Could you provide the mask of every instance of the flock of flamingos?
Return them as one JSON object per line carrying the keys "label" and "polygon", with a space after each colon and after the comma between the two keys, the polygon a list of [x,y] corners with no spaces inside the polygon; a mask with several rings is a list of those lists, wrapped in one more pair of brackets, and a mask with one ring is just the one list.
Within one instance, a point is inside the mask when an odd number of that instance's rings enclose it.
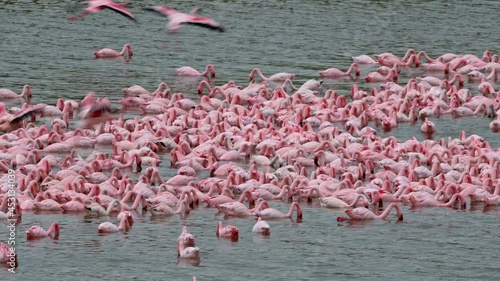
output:
{"label": "flock of flamingos", "polygon": [[[22,108],[0,106],[0,169],[2,173],[0,199],[0,220],[19,220],[24,212],[44,211],[107,217],[111,222],[100,223],[95,232],[99,234],[131,232],[138,209],[147,209],[151,216],[193,215],[200,208],[214,208],[228,217],[248,217],[256,235],[271,235],[271,228],[267,221],[278,219],[304,219],[300,202],[317,200],[322,207],[345,209],[346,217],[337,217],[336,221],[386,219],[395,208],[397,220],[404,220],[401,206],[466,208],[467,201],[495,205],[500,204],[500,152],[477,134],[468,136],[462,131],[457,138],[419,141],[414,137],[403,142],[394,137],[380,138],[376,129],[387,131],[402,125],[421,122],[421,133],[433,135],[437,128],[428,118],[443,115],[458,117],[479,116],[478,122],[490,122],[491,131],[500,131],[500,91],[495,90],[500,58],[486,50],[481,58],[471,54],[445,54],[432,60],[425,52],[411,49],[401,58],[391,53],[354,57],[348,72],[333,68],[318,72],[321,79],[338,79],[360,77],[360,65],[371,65],[374,71],[364,76],[366,82],[379,86],[366,91],[353,84],[349,97],[341,95],[334,90],[322,90],[322,80],[309,80],[297,88],[294,84],[295,73],[278,73],[266,78],[258,68],[251,71],[249,85],[238,85],[232,81],[214,87],[203,78],[196,89],[201,99],[195,101],[180,93],[173,93],[167,83],[161,83],[152,93],[138,84],[124,88],[118,114],[108,99],[90,93],[81,101],[59,99],[55,105],[31,104],[34,91],[26,84],[21,94],[0,88],[0,100],[24,100]],[[185,225],[177,241],[178,257],[185,259],[200,259],[200,249]],[[47,230],[35,225],[25,231],[27,239],[57,238],[65,232],[55,221]],[[215,227],[217,237],[237,241],[240,229],[219,221]],[[177,69],[177,75],[207,77],[208,81],[216,75],[215,68],[209,64],[202,73],[188,66]],[[412,78],[404,85],[397,83],[400,71],[421,67],[429,76]],[[97,57],[133,56],[131,46],[127,44],[122,51],[103,49],[92,53]],[[10,208],[8,179],[12,172],[16,177],[15,209]],[[11,261],[8,243],[0,243],[0,259],[5,266]],[[290,209],[284,212],[270,207],[274,199],[290,203]],[[160,167],[177,168],[177,175],[169,178],[162,177]],[[94,149],[90,155],[81,157],[80,149]],[[124,120],[124,112],[137,114],[134,119]],[[464,82],[474,86],[473,92],[464,87]]]}

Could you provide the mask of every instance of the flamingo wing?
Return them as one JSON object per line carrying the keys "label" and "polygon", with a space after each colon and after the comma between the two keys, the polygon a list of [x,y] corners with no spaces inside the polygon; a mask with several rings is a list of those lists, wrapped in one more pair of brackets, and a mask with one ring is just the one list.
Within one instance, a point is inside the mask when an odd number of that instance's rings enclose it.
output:
{"label": "flamingo wing", "polygon": [[204,17],[194,16],[190,16],[188,19],[180,24],[185,24],[196,25],[202,27],[208,28],[214,30],[216,30],[220,32],[224,32],[226,30],[219,23],[214,20],[210,18]]}
{"label": "flamingo wing", "polygon": [[145,8],[144,10],[148,11],[155,12],[158,14],[165,16],[166,16],[172,15],[178,12],[175,10],[166,6],[154,6],[150,8]]}
{"label": "flamingo wing", "polygon": [[109,9],[120,14],[136,22],[138,22],[137,21],[133,15],[127,10],[125,9],[123,4],[121,5],[104,5],[101,7]]}
{"label": "flamingo wing", "polygon": [[15,115],[10,122],[12,125],[21,121],[25,118],[31,116],[32,113],[38,113],[47,106],[45,105],[47,104],[39,104],[25,109]]}

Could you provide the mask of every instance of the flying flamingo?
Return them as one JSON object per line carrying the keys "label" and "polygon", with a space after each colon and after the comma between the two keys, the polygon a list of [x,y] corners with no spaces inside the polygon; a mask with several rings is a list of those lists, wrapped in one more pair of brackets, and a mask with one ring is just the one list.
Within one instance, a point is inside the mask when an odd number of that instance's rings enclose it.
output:
{"label": "flying flamingo", "polygon": [[237,228],[235,226],[231,225],[227,225],[223,227],[222,221],[219,221],[216,228],[216,236],[218,237],[222,237],[229,238],[237,240],[239,237],[239,232]]}
{"label": "flying flamingo", "polygon": [[212,78],[215,77],[216,73],[214,67],[210,64],[208,64],[203,72],[201,73],[192,67],[186,66],[179,68],[176,69],[176,71],[177,75],[182,76],[206,76],[210,75]]}
{"label": "flying flamingo", "polygon": [[353,220],[364,220],[381,219],[385,219],[389,214],[393,208],[396,208],[398,219],[398,220],[402,221],[403,219],[403,214],[401,211],[399,206],[395,203],[391,203],[384,211],[381,215],[377,215],[370,210],[366,208],[362,207],[360,207],[350,210],[345,210],[345,213],[350,217],[348,218],[342,217],[338,217],[336,221],[341,222],[346,221],[350,219]]}
{"label": "flying flamingo", "polygon": [[275,74],[270,76],[271,77],[266,77],[264,76],[259,68],[255,68],[250,72],[249,77],[250,81],[254,81],[254,77],[255,73],[264,81],[280,82],[285,81],[288,79],[292,80],[295,76],[295,74],[291,73],[286,73],[284,72]]}
{"label": "flying flamingo", "polygon": [[31,86],[28,84],[27,84],[23,86],[23,90],[21,94],[19,95],[13,91],[9,89],[4,88],[0,88],[0,100],[7,99],[24,98],[28,98],[32,96]]}
{"label": "flying flamingo", "polygon": [[53,232],[55,232],[54,239],[58,239],[60,231],[60,227],[58,223],[54,222],[46,232],[42,227],[38,226],[32,226],[27,230],[26,231],[27,236],[27,240],[31,240],[43,238],[50,236]]}
{"label": "flying flamingo", "polygon": [[125,44],[120,52],[117,51],[109,48],[104,48],[98,51],[93,51],[93,55],[97,58],[111,58],[123,56],[127,53],[129,58],[133,56],[133,54],[131,46],[127,43],[128,44]]}
{"label": "flying flamingo", "polygon": [[261,218],[263,217],[259,217],[257,222],[254,226],[253,225],[252,232],[256,233],[260,233],[263,235],[269,236],[270,234],[270,227],[268,223]]}
{"label": "flying flamingo", "polygon": [[116,117],[111,115],[111,105],[110,101],[106,98],[95,98],[95,93],[91,92],[82,100],[80,107],[80,111],[79,115],[81,118],[80,126],[84,128],[90,128],[100,123],[116,119]]}
{"label": "flying flamingo", "polygon": [[[225,30],[219,23],[212,19],[207,17],[202,17],[191,14],[182,13],[175,10],[169,7],[165,6],[155,6],[146,10],[157,12],[162,15],[169,16],[169,21],[167,27],[171,30],[176,30],[184,24],[188,24],[195,25],[207,28],[221,32],[224,32]],[[197,12],[196,8],[194,11]]]}
{"label": "flying flamingo", "polygon": [[113,1],[109,0],[87,0],[88,7],[84,9],[82,13],[69,18],[69,20],[74,21],[84,17],[89,14],[94,13],[101,11],[105,9],[109,9],[113,11],[121,14],[134,21],[136,21],[135,17],[127,10],[123,8],[131,4],[129,3],[117,3]]}

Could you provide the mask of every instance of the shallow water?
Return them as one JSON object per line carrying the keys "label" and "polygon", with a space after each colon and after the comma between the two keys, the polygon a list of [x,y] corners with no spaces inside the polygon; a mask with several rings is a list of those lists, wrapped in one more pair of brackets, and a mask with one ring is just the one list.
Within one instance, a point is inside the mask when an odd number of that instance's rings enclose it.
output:
{"label": "shallow water", "polygon": [[[35,102],[54,104],[58,97],[79,100],[91,91],[117,102],[123,95],[121,89],[136,83],[152,91],[163,80],[174,90],[195,99],[198,82],[177,78],[175,67],[190,66],[202,70],[210,62],[217,70],[217,86],[231,80],[246,85],[251,68],[260,67],[265,75],[280,72],[296,72],[295,84],[318,77],[317,71],[332,67],[347,69],[351,62],[351,56],[389,52],[401,55],[409,48],[426,51],[432,57],[447,53],[472,53],[480,56],[486,48],[496,54],[500,39],[494,36],[499,30],[493,1],[454,2],[426,1],[212,1],[179,1],[170,5],[182,11],[189,11],[197,5],[203,9],[202,15],[214,17],[226,27],[227,32],[219,33],[195,27],[185,26],[175,35],[165,31],[166,19],[141,10],[158,2],[143,0],[129,8],[138,20],[137,25],[118,14],[106,11],[91,15],[78,22],[70,22],[66,19],[77,12],[72,1],[0,1],[1,33],[0,87],[20,91],[26,82],[32,85]],[[86,218],[82,215],[26,214],[17,229],[17,250],[21,266],[15,276],[0,270],[0,280],[189,280],[194,275],[200,280],[458,280],[496,280],[500,272],[496,258],[499,248],[498,209],[484,209],[482,205],[471,206],[464,211],[438,208],[410,210],[404,206],[405,221],[397,224],[394,216],[387,221],[339,225],[334,219],[343,212],[321,209],[316,203],[304,206],[304,220],[298,224],[289,220],[271,222],[272,234],[268,240],[251,234],[253,219],[231,219],[227,221],[240,229],[240,240],[235,243],[216,239],[214,226],[219,218],[212,209],[197,209],[186,218],[152,219],[149,214],[141,216],[127,235],[97,236],[97,225],[107,219]],[[457,137],[461,130],[483,136],[495,149],[500,146],[500,138],[488,130],[489,119],[479,117],[451,120],[442,116],[436,123],[438,131],[433,138]],[[202,253],[199,265],[179,262],[175,254],[176,241],[183,225],[187,225]],[[60,222],[62,234],[59,240],[26,241],[24,231],[35,223],[48,228],[53,221]],[[131,60],[94,60],[92,51],[107,47],[120,50],[124,43],[130,43],[135,54]],[[413,126],[403,125],[389,133],[378,132],[381,136],[394,135],[403,141],[415,135],[421,141],[420,122]],[[332,88],[347,95],[352,81],[325,80],[323,91]],[[419,70],[402,71],[400,83],[410,76],[427,75]],[[290,204],[272,201],[271,206],[286,211]],[[361,77],[372,71],[372,67],[363,67]],[[0,238],[8,234],[6,227],[0,227]],[[466,84],[475,94],[478,84]],[[368,89],[377,85],[360,83],[360,87]],[[164,169],[163,178],[173,171]]]}

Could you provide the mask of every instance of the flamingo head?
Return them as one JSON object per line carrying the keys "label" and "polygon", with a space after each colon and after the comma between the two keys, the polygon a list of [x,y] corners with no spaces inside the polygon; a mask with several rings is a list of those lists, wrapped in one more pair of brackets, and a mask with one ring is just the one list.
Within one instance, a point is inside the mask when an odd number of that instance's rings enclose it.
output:
{"label": "flamingo head", "polygon": [[342,217],[338,216],[340,217],[337,217],[337,222],[342,222],[349,221],[349,218]]}
{"label": "flamingo head", "polygon": [[236,227],[232,227],[234,228],[231,228],[230,237],[233,239],[238,239],[239,237],[239,232],[237,228]]}
{"label": "flamingo head", "polygon": [[26,230],[27,240],[31,240],[40,237],[40,235],[38,235],[40,231],[40,227],[36,226],[33,226]]}
{"label": "flamingo head", "polygon": [[271,233],[270,228],[268,227],[263,227],[262,230],[262,235],[269,236]]}
{"label": "flamingo head", "polygon": [[185,233],[182,237],[181,241],[184,246],[187,247],[194,247],[195,245],[194,237],[193,235],[189,233]]}

